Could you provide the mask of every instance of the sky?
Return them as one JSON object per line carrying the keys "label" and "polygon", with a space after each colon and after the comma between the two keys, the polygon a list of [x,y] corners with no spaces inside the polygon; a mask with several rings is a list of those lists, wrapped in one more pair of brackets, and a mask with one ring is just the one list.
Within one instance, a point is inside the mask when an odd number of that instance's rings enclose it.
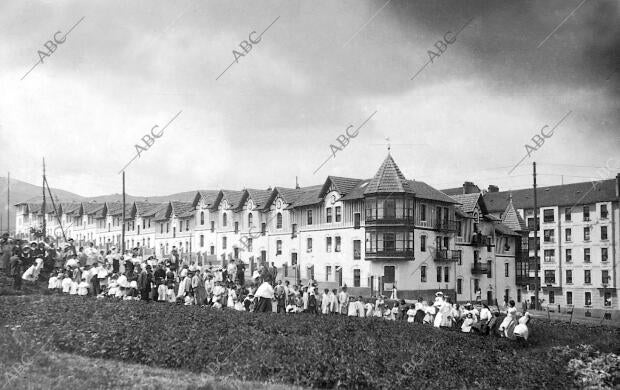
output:
{"label": "sky", "polygon": [[[620,2],[612,0],[474,1],[197,1],[42,1],[12,0],[0,2],[0,68],[0,175],[39,184],[44,156],[50,185],[86,196],[121,192],[121,169],[140,151],[140,155],[126,167],[127,193],[148,197],[198,189],[290,187],[322,184],[328,175],[358,178],[372,178],[386,156],[389,141],[392,156],[408,179],[420,180],[440,188],[458,187],[471,180],[483,188],[493,183],[503,190],[530,187],[532,162],[538,162],[539,186],[615,177],[620,171]],[[55,37],[61,38],[74,27],[52,53],[44,45]],[[149,148],[141,139],[152,131],[160,135]]]}

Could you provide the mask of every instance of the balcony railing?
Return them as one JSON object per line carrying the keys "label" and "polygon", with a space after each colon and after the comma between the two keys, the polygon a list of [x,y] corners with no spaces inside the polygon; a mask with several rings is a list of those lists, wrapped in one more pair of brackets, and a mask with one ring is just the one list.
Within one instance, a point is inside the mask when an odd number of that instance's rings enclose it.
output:
{"label": "balcony railing", "polygon": [[434,222],[434,228],[439,230],[441,231],[452,232],[456,232],[457,228],[457,222],[454,220],[439,220]]}
{"label": "balcony railing", "polygon": [[413,217],[401,217],[397,216],[383,217],[379,218],[374,216],[367,216],[365,220],[365,225],[400,225],[413,224],[414,222]]}
{"label": "balcony railing", "polygon": [[399,250],[393,249],[377,251],[366,249],[365,254],[365,259],[370,260],[374,259],[383,258],[399,259],[406,260],[413,259],[414,253],[413,249]]}
{"label": "balcony railing", "polygon": [[459,262],[461,259],[461,251],[457,250],[438,249],[435,253],[435,261],[440,261]]}
{"label": "balcony railing", "polygon": [[471,270],[472,274],[476,275],[483,274],[488,274],[489,271],[488,264],[474,263]]}
{"label": "balcony railing", "polygon": [[475,246],[492,246],[492,236],[488,235],[478,234],[474,234],[472,238],[471,244]]}

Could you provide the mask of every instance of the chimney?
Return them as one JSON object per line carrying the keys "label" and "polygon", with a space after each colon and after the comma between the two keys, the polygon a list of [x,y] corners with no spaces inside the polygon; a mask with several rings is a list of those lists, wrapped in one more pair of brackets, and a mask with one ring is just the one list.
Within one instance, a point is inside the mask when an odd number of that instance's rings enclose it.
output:
{"label": "chimney", "polygon": [[476,185],[472,182],[466,181],[463,185],[463,194],[469,194],[477,192],[479,192],[479,190]]}
{"label": "chimney", "polygon": [[618,173],[616,177],[616,196],[619,200],[620,198],[620,173]]}
{"label": "chimney", "polygon": [[298,178],[296,175],[295,180],[296,178],[296,183],[295,187],[296,189],[300,189],[300,187],[298,182]]}
{"label": "chimney", "polygon": [[499,187],[495,185],[489,185],[488,188],[488,192],[491,193],[495,192],[499,192]]}

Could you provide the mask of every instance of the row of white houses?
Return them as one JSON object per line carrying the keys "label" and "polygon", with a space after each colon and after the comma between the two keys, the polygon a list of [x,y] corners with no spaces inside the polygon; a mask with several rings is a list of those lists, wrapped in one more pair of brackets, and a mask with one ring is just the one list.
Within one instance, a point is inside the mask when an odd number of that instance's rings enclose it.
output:
{"label": "row of white houses", "polygon": [[[329,176],[322,185],[292,188],[197,191],[192,202],[171,201],[166,203],[135,202],[126,206],[126,223],[125,244],[127,248],[139,247],[159,257],[167,257],[174,246],[195,261],[220,264],[233,259],[240,259],[253,266],[262,261],[276,264],[284,276],[304,280],[313,278],[323,286],[333,287],[346,285],[356,292],[388,291],[396,286],[400,296],[412,298],[433,296],[436,291],[442,291],[461,302],[475,300],[477,291],[483,301],[528,300],[531,294],[527,283],[517,283],[518,262],[527,261],[528,230],[523,219],[510,200],[500,213],[490,213],[481,192],[448,195],[422,182],[406,179],[389,153],[372,180]],[[96,203],[60,203],[56,212],[48,205],[42,214],[41,204],[21,203],[17,205],[16,224],[18,236],[29,237],[32,228],[40,228],[45,217],[47,235],[62,236],[57,219],[61,221],[67,237],[71,237],[81,245],[91,242],[103,249],[121,245],[123,207],[119,202]]]}

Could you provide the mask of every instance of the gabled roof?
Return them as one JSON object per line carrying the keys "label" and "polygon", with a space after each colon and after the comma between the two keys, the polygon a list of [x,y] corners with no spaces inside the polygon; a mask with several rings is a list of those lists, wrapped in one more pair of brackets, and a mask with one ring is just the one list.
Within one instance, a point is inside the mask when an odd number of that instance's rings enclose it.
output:
{"label": "gabled roof", "polygon": [[161,205],[161,203],[139,202],[134,202],[133,207],[132,214],[136,216],[145,217],[154,217],[158,209]]}
{"label": "gabled roof", "polygon": [[82,205],[83,214],[88,215],[93,215],[99,211],[103,208],[104,208],[104,203],[88,202],[83,202]]}
{"label": "gabled roof", "polygon": [[208,208],[211,208],[216,202],[221,194],[221,190],[201,190],[197,192],[197,193],[192,204],[195,208],[202,199]]}
{"label": "gabled roof", "polygon": [[[249,189],[246,189],[245,192],[249,198],[253,201],[254,205],[258,208],[262,208],[268,200],[272,192],[272,190]],[[244,203],[247,199],[243,199]]]}
{"label": "gabled roof", "polygon": [[375,175],[370,181],[364,190],[364,194],[389,193],[414,193],[413,189],[410,187],[409,182],[405,177],[389,153]]}
{"label": "gabled roof", "polygon": [[441,191],[423,182],[419,181],[409,181],[411,187],[415,193],[416,198],[438,201],[446,203],[454,204],[458,203],[452,198]]}
{"label": "gabled roof", "polygon": [[[116,202],[106,202],[107,211],[107,215],[115,217],[117,216],[122,217],[123,209],[122,202]],[[133,204],[129,203],[125,203],[125,218],[127,219],[133,216]]]}
{"label": "gabled roof", "polygon": [[243,207],[242,206],[241,202],[244,194],[244,191],[225,190],[222,190],[222,197],[219,201],[221,202],[223,198],[224,199],[226,200],[228,204],[232,209],[237,209],[235,208]]}
{"label": "gabled roof", "polygon": [[[545,187],[539,187],[537,191],[537,199],[538,207],[565,206],[570,207],[609,201],[617,201],[616,192],[616,179],[608,179],[596,183],[590,182],[585,182]],[[484,195],[484,199],[490,212],[501,212],[506,209],[511,193],[515,209],[534,209],[532,188],[518,190],[498,192],[489,192]]]}
{"label": "gabled roof", "polygon": [[61,203],[60,206],[62,210],[62,213],[66,215],[81,215],[82,205],[80,202],[72,202],[70,203]]}
{"label": "gabled roof", "polygon": [[450,196],[459,195],[463,195],[463,187],[457,187],[453,188],[443,189],[441,191],[446,194]]}
{"label": "gabled roof", "polygon": [[328,176],[320,191],[318,195],[319,198],[324,198],[328,191],[330,187],[333,187],[340,195],[344,196],[356,187],[359,183],[363,181],[362,179],[340,177],[334,176]]}
{"label": "gabled roof", "polygon": [[172,210],[170,202],[162,204],[157,209],[154,218],[155,221],[164,221],[169,219]]}
{"label": "gabled roof", "polygon": [[464,212],[467,213],[474,213],[477,204],[481,210],[483,215],[487,213],[486,206],[482,197],[481,193],[470,193],[472,194],[456,195],[450,196],[456,201],[462,205],[458,207]]}
{"label": "gabled roof", "polygon": [[192,203],[188,202],[174,201],[170,201],[171,209],[171,213],[178,218],[184,218],[193,217],[195,209]]}
{"label": "gabled roof", "polygon": [[297,190],[296,198],[293,203],[286,208],[291,208],[300,207],[317,204],[323,202],[323,197],[320,195],[322,191],[323,185],[314,185],[316,186],[303,187]]}
{"label": "gabled roof", "polygon": [[510,199],[507,207],[502,216],[502,223],[507,226],[512,230],[518,232],[524,232],[529,230],[526,223],[520,214],[516,210],[512,201],[512,199]]}

